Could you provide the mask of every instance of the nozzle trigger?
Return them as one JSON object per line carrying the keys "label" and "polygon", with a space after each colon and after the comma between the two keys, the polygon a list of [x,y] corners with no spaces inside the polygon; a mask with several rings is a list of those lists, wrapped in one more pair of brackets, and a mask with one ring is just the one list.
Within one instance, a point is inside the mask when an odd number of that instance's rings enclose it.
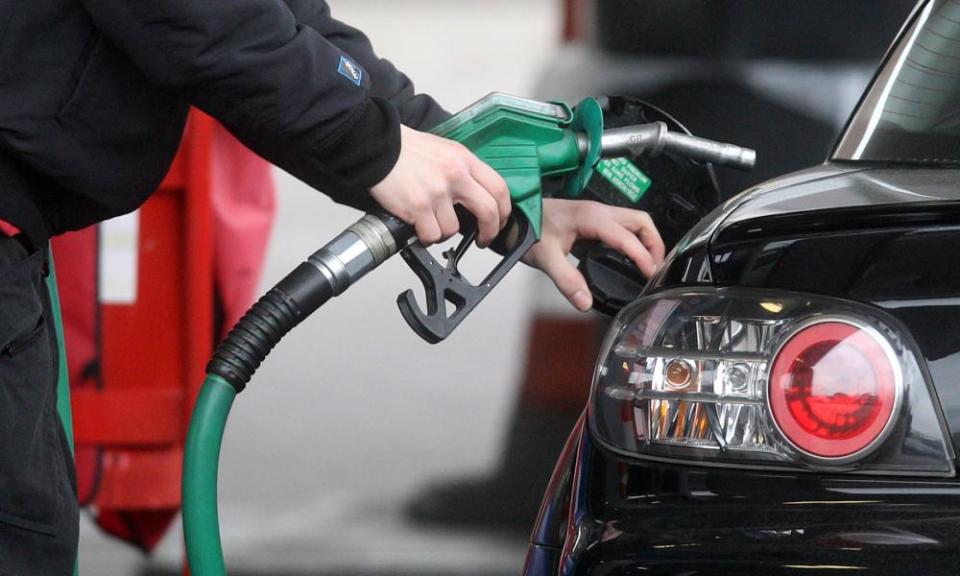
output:
{"label": "nozzle trigger", "polygon": [[[451,334],[461,322],[500,281],[537,241],[533,226],[523,217],[517,219],[518,239],[514,246],[508,250],[501,260],[479,285],[473,285],[461,275],[457,265],[476,238],[476,228],[466,234],[456,247],[443,253],[446,264],[442,265],[417,241],[401,251],[401,256],[421,281],[425,289],[427,309],[425,314],[417,303],[413,290],[407,290],[398,296],[397,301],[401,314],[413,330],[429,343],[438,343]],[[453,313],[447,314],[447,302],[454,306]]]}

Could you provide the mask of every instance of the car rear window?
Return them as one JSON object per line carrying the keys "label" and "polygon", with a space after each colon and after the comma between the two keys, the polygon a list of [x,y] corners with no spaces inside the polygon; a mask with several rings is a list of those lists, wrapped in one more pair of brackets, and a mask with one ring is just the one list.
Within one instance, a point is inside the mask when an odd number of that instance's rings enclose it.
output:
{"label": "car rear window", "polygon": [[919,8],[902,34],[851,120],[834,154],[834,159],[841,160],[934,165],[960,165],[960,0],[931,0]]}

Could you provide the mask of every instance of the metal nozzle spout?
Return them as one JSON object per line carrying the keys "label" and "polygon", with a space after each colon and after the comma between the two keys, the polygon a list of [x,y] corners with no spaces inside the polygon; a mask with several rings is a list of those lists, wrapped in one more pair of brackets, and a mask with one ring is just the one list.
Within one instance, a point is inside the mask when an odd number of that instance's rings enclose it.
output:
{"label": "metal nozzle spout", "polygon": [[605,158],[612,158],[630,155],[641,155],[656,156],[663,152],[664,146],[664,138],[668,131],[666,124],[661,122],[607,129],[603,132],[601,140],[601,155]]}
{"label": "metal nozzle spout", "polygon": [[664,149],[686,156],[692,159],[729,167],[748,172],[754,168],[756,161],[756,150],[746,148],[731,144],[717,142],[684,134],[667,132],[665,136]]}
{"label": "metal nozzle spout", "polygon": [[627,155],[647,155],[653,157],[667,151],[696,160],[747,171],[752,170],[756,162],[756,151],[751,149],[679,133],[669,131],[663,121],[654,123],[620,128],[614,128],[604,131],[602,138],[602,156],[606,158],[619,157]]}

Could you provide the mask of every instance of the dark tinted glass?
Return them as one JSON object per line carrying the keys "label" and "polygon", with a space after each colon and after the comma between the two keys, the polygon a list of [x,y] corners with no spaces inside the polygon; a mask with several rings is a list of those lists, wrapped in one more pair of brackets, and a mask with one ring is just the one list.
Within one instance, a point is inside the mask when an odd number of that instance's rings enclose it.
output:
{"label": "dark tinted glass", "polygon": [[936,165],[960,165],[960,2],[953,0],[932,0],[923,6],[899,40],[851,121],[834,155],[836,159],[845,160]]}

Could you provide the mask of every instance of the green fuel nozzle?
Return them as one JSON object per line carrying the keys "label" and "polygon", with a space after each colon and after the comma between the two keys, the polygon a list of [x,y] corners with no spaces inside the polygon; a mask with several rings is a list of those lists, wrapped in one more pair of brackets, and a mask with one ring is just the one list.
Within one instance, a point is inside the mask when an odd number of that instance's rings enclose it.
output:
{"label": "green fuel nozzle", "polygon": [[575,110],[563,103],[539,102],[494,92],[461,111],[434,129],[434,133],[460,142],[500,174],[508,185],[514,206],[528,221],[536,238],[540,237],[542,212],[542,181],[548,177],[566,177],[571,181],[570,190],[585,186],[599,155],[599,141],[603,128],[603,114],[595,99],[584,100]]}
{"label": "green fuel nozzle", "polygon": [[493,92],[433,129],[434,133],[460,142],[501,174],[508,184],[515,207],[527,218],[537,238],[540,234],[542,213],[542,183],[544,178],[559,177],[564,179],[562,197],[580,198],[601,158],[644,155],[653,156],[668,152],[695,160],[745,170],[752,170],[756,156],[753,150],[669,131],[663,121],[604,130],[602,105],[594,98],[583,99],[574,109],[561,102],[541,102]]}
{"label": "green fuel nozzle", "polygon": [[[448,336],[459,323],[540,238],[543,212],[543,182],[547,177],[563,180],[561,197],[576,199],[581,197],[601,159],[643,154],[653,156],[668,152],[691,159],[750,170],[755,162],[755,151],[669,131],[665,123],[659,122],[604,130],[602,106],[595,98],[584,99],[574,109],[561,102],[540,102],[494,92],[458,113],[434,129],[434,133],[460,142],[499,173],[508,185],[519,230],[517,242],[505,253],[502,261],[479,285],[472,285],[459,274],[458,264],[474,239],[468,231],[457,248],[445,253],[446,265],[441,265],[421,246],[414,244],[402,252],[403,257],[424,284],[428,310],[422,311],[410,289],[399,296],[398,303],[403,316],[414,331],[432,344]],[[447,303],[453,304],[453,313],[447,313]]]}

